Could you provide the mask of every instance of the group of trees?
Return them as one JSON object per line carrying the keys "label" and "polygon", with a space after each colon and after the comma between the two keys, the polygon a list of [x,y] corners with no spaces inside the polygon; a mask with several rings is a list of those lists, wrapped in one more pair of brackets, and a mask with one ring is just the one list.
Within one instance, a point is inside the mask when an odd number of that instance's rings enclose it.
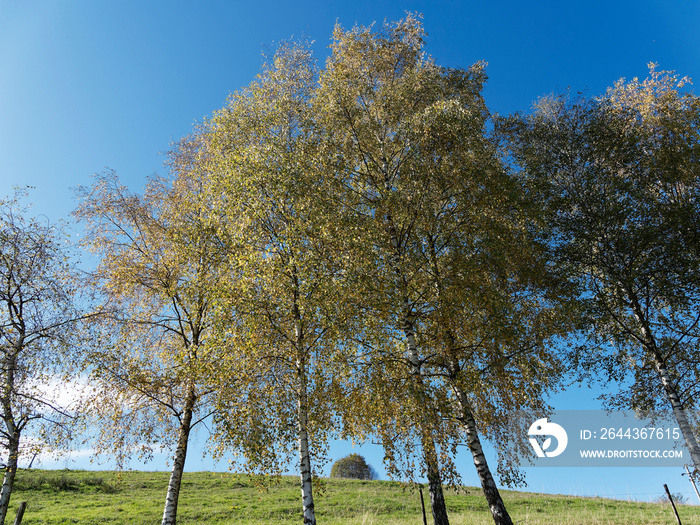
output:
{"label": "group of trees", "polygon": [[[148,457],[156,446],[175,451],[162,524],[176,524],[177,503],[190,433],[195,426],[208,421],[215,453],[234,452],[248,471],[275,475],[284,471],[297,453],[304,523],[315,523],[313,477],[332,437],[382,440],[388,472],[405,479],[427,476],[435,524],[449,523],[441,486],[460,482],[454,459],[457,446],[466,440],[496,524],[512,524],[480,443],[486,437],[500,451],[498,470],[506,484],[522,481],[516,451],[526,443],[515,414],[540,414],[547,409],[545,398],[574,364],[582,375],[606,374],[629,388],[615,403],[645,411],[671,405],[697,467],[700,463],[691,415],[699,373],[699,140],[700,103],[673,75],[653,70],[648,81],[621,82],[597,99],[544,98],[533,115],[491,119],[481,92],[486,79],[483,63],[464,70],[440,67],[424,54],[424,31],[417,16],[376,27],[336,28],[330,57],[320,70],[307,42],[283,43],[250,86],[233,94],[225,107],[171,149],[169,178],[152,178],[142,195],[133,194],[112,172],[97,176],[91,187],[79,189],[80,205],[75,214],[85,230],[83,244],[97,256],[97,269],[80,277],[62,254],[54,228],[22,219],[15,202],[3,202],[0,412],[9,459],[0,498],[1,517],[6,512],[23,431],[35,419],[62,429],[79,414],[99,423],[94,447],[123,461],[136,452]],[[79,411],[63,410],[36,387],[65,369],[65,355],[92,387]],[[90,301],[72,301],[77,290],[90,291]],[[577,344],[571,353],[562,342],[575,332]]]}

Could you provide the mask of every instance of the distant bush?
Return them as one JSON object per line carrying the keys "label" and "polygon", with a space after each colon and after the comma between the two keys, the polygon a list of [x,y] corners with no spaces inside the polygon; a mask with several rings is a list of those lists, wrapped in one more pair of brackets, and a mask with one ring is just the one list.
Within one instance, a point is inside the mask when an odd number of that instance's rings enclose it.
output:
{"label": "distant bush", "polygon": [[[688,504],[688,499],[684,494],[680,493],[673,493],[672,496],[675,504],[679,505],[683,505]],[[665,493],[660,496],[653,502],[660,503],[665,503],[663,504],[669,503],[668,497]]]}
{"label": "distant bush", "polygon": [[351,454],[335,462],[332,467],[330,476],[333,478],[344,478],[368,480],[378,479],[377,473],[366,461],[364,457],[358,454]]}
{"label": "distant bush", "polygon": [[113,493],[117,491],[113,485],[106,483],[103,477],[96,476],[83,473],[69,473],[57,471],[50,472],[38,470],[34,471],[30,470],[23,470],[19,473],[15,487],[18,490],[27,490],[57,492],[91,492],[96,491],[106,493]]}

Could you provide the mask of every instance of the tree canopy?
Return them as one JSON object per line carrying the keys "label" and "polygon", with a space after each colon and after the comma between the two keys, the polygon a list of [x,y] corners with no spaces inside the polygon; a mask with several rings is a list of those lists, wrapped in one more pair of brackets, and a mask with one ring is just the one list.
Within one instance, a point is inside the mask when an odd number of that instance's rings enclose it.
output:
{"label": "tree canopy", "polygon": [[[162,524],[174,524],[190,433],[200,423],[207,422],[214,452],[255,473],[275,476],[297,463],[304,523],[316,523],[314,477],[324,464],[331,438],[381,439],[388,473],[412,481],[427,476],[435,525],[449,524],[442,485],[459,485],[456,448],[466,440],[495,524],[512,524],[480,442],[485,438],[497,447],[500,481],[515,485],[523,480],[518,458],[528,442],[516,415],[547,412],[547,395],[559,387],[566,372],[615,380],[622,385],[608,405],[646,411],[671,406],[697,469],[700,461],[692,414],[700,385],[700,99],[686,89],[687,80],[651,66],[649,79],[618,82],[600,97],[546,96],[532,114],[493,118],[484,99],[485,63],[457,69],[440,66],[427,54],[421,16],[409,14],[402,20],[369,27],[335,28],[328,61],[318,67],[309,41],[281,42],[252,84],[231,94],[225,106],[171,148],[168,177],[151,177],[142,196],[123,186],[114,172],[97,175],[91,187],[77,190],[82,202],[74,215],[86,225],[84,244],[99,260],[82,287],[94,294],[90,350],[75,344],[67,335],[79,315],[74,267],[63,256],[61,230],[17,213],[18,200],[1,201],[0,320],[0,434],[11,455],[0,496],[0,513],[6,512],[22,433],[35,421],[60,425],[68,414],[33,387],[62,370],[62,356],[74,347],[95,388],[88,413],[100,421],[97,449],[115,454],[120,463],[136,452],[147,458],[157,445],[173,448],[173,464]],[[355,453],[333,465],[332,475],[372,478],[372,469]]]}
{"label": "tree canopy", "polygon": [[657,71],[653,63],[647,80],[620,80],[601,97],[571,99],[564,96],[543,99],[532,117],[512,117],[502,123],[511,137],[511,148],[530,190],[546,211],[546,223],[551,232],[553,263],[561,266],[581,284],[592,350],[574,356],[584,371],[597,370],[625,386],[609,400],[611,405],[645,411],[671,407],[681,429],[696,468],[700,459],[689,410],[696,407],[700,374],[698,367],[700,296],[698,269],[700,210],[700,98],[682,89],[687,81],[669,72]]}
{"label": "tree canopy", "polygon": [[191,429],[210,415],[213,409],[211,377],[219,354],[213,343],[213,314],[217,287],[223,278],[222,252],[214,230],[208,226],[202,189],[202,174],[194,172],[191,164],[182,164],[183,157],[173,157],[180,172],[175,180],[152,179],[143,198],[129,192],[113,173],[98,175],[92,187],[79,189],[82,203],[74,215],[86,224],[84,244],[100,257],[97,269],[88,276],[101,304],[101,315],[95,319],[95,347],[82,357],[85,369],[97,388],[90,407],[100,423],[96,447],[100,452],[111,451],[119,464],[136,451],[147,459],[156,445],[174,448],[173,466],[163,517],[163,525],[175,523],[179,491]]}

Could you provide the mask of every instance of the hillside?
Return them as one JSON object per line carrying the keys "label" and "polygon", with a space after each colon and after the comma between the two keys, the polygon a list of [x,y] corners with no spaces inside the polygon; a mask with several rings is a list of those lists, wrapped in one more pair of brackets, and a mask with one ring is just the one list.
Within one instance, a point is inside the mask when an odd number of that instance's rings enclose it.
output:
{"label": "hillside", "polygon": [[[160,522],[168,472],[144,472],[54,471],[32,470],[19,472],[16,490],[13,494],[8,522],[13,519],[20,501],[28,501],[28,506],[22,524],[151,524]],[[267,489],[260,489],[248,475],[208,473],[185,473],[178,515],[178,524],[241,524],[277,523],[302,524],[298,480],[293,477],[284,477]],[[395,525],[409,523],[418,525],[422,523],[419,491],[396,482],[322,479],[316,506],[319,522],[325,524],[370,524]],[[567,524],[674,524],[675,520],[670,505],[503,491],[505,502],[516,523],[532,525]],[[463,492],[447,491],[446,497],[451,525],[493,524],[480,489],[467,487]],[[700,523],[700,506],[679,506],[679,512],[683,523]]]}

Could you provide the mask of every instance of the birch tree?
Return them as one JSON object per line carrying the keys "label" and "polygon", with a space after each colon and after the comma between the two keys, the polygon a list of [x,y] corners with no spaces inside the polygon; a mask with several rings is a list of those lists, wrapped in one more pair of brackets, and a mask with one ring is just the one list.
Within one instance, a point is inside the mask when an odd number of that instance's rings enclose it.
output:
{"label": "birch tree", "polygon": [[[403,363],[404,371],[394,370],[390,375],[403,378],[404,402],[415,406],[413,424],[426,466],[435,523],[448,523],[442,494],[439,459],[449,463],[449,437],[456,435],[439,422],[457,417],[464,431],[496,523],[511,523],[479,444],[476,417],[484,417],[481,424],[503,438],[508,410],[543,405],[542,394],[560,371],[557,360],[544,344],[555,332],[543,312],[550,307],[544,291],[548,287],[543,257],[524,213],[517,212],[521,197],[518,183],[500,163],[498,151],[485,132],[488,112],[480,92],[485,78],[482,63],[465,70],[439,67],[424,54],[424,32],[417,17],[412,16],[379,29],[357,27],[348,32],[336,27],[332,54],[322,75],[317,103],[325,126],[330,171],[334,173],[339,210],[350,230],[347,237],[357,273],[356,305],[375,319],[375,331],[381,331],[388,343],[379,352],[382,365]],[[535,386],[527,386],[541,364],[547,372]],[[401,340],[405,349],[402,359],[397,354],[395,341]],[[497,423],[488,412],[493,410],[502,420]],[[451,397],[444,392],[445,384],[453,390]],[[388,426],[395,426],[396,420],[388,418]],[[526,386],[513,394],[510,389]]]}
{"label": "birch tree", "polygon": [[[436,355],[431,369],[445,378],[453,394],[456,417],[463,429],[487,500],[496,523],[510,523],[509,518],[485,458],[479,435],[486,436],[499,452],[498,462],[500,477],[511,485],[524,482],[517,458],[523,457],[527,447],[522,438],[527,433],[518,420],[520,415],[542,413],[548,409],[544,398],[558,383],[564,370],[561,358],[555,350],[559,339],[574,328],[564,298],[565,284],[546,270],[545,251],[538,249],[529,233],[517,231],[500,230],[494,237],[486,233],[468,247],[452,239],[443,249],[455,252],[438,255],[431,241],[427,252],[432,261],[431,276],[434,280],[431,311],[426,321],[426,339],[434,345]],[[503,209],[499,219],[518,224],[519,216]],[[471,254],[467,266],[461,257],[456,261],[453,253]]]}
{"label": "birch tree", "polygon": [[630,386],[614,394],[611,406],[648,410],[670,407],[683,435],[696,469],[700,463],[700,455],[689,409],[695,409],[699,383],[700,292],[697,269],[700,214],[698,158],[700,154],[700,99],[683,87],[688,81],[668,72],[657,71],[652,63],[647,80],[621,80],[597,99],[550,97],[542,100],[531,117],[514,117],[502,124],[512,139],[511,146],[533,193],[546,205],[556,247],[556,263],[566,268],[584,284],[589,300],[589,321],[594,328],[589,351],[578,354],[578,362],[586,368],[604,372],[609,379]]}
{"label": "birch tree", "polygon": [[[85,245],[99,256],[99,265],[90,278],[104,303],[95,350],[87,356],[87,368],[96,389],[92,412],[100,422],[97,449],[102,452],[111,452],[121,465],[135,450],[147,459],[156,447],[175,449],[162,520],[163,525],[176,523],[178,499],[190,435],[193,429],[212,413],[210,374],[216,362],[217,350],[211,343],[212,315],[216,285],[222,278],[222,250],[214,231],[207,222],[207,201],[202,190],[205,174],[182,162],[187,155],[174,155],[174,181],[152,178],[142,197],[130,192],[113,173],[98,175],[92,187],[79,189],[81,203],[75,214],[86,226]],[[186,141],[180,147],[195,147]]]}
{"label": "birch tree", "polygon": [[409,145],[415,130],[411,117],[429,108],[436,96],[431,91],[436,70],[422,60],[423,33],[418,22],[410,17],[392,27],[386,25],[378,32],[359,27],[347,32],[335,27],[333,52],[322,77],[319,100],[329,130],[328,137],[338,151],[336,170],[341,199],[356,216],[346,222],[355,222],[360,256],[378,270],[365,274],[377,287],[372,295],[375,300],[382,296],[387,299],[372,306],[390,329],[406,344],[405,365],[412,381],[406,387],[415,394],[415,403],[421,406],[417,428],[429,479],[429,488],[435,523],[448,523],[431,422],[435,419],[430,399],[422,395],[426,390],[422,359],[416,336],[416,309],[418,268],[411,265],[411,232],[418,219],[414,207],[405,206],[407,194],[411,197],[418,195],[421,181],[410,179],[414,171],[410,165],[413,151]]}
{"label": "birch tree", "polygon": [[21,202],[26,192],[18,189],[13,198],[0,200],[0,415],[3,424],[0,430],[0,443],[7,455],[3,462],[4,477],[0,491],[0,524],[4,523],[22,450],[38,446],[47,439],[57,442],[70,437],[71,425],[76,416],[72,408],[61,404],[47,386],[68,380],[72,352],[79,346],[77,323],[85,314],[79,312],[79,294],[76,287],[76,269],[68,251],[67,236],[60,226],[49,223],[47,219],[29,218]]}
{"label": "birch tree", "polygon": [[[231,96],[228,105],[212,119],[211,142],[219,153],[213,190],[222,203],[218,215],[227,234],[240,248],[229,261],[237,276],[229,290],[232,311],[236,311],[239,320],[232,331],[224,335],[243,351],[249,382],[243,396],[220,396],[219,439],[231,448],[242,450],[248,469],[277,475],[288,462],[293,444],[297,449],[304,523],[316,523],[312,477],[315,463],[322,460],[328,435],[336,430],[332,362],[340,352],[341,328],[347,317],[339,306],[342,282],[331,232],[334,218],[327,213],[327,182],[315,164],[317,144],[309,102],[318,75],[308,45],[287,43],[281,45],[256,82]],[[230,412],[240,413],[243,417],[227,418]]]}

